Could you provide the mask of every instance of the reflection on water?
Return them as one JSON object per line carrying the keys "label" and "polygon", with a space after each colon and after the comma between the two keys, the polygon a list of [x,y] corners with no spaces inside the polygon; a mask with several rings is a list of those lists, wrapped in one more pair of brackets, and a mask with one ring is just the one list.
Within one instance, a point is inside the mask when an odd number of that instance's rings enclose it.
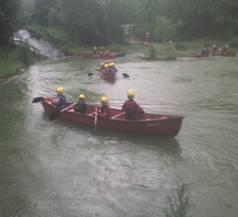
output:
{"label": "reflection on water", "polygon": [[[94,73],[100,62],[96,61],[83,61],[76,58],[70,59],[63,62],[42,62],[30,67],[29,71],[24,74],[0,83],[0,96],[1,100],[0,113],[0,195],[0,216],[40,216],[44,217],[107,216],[163,216],[162,208],[167,207],[166,196],[170,194],[177,181],[183,180],[187,183],[191,183],[192,205],[191,215],[195,217],[206,216],[223,216],[236,217],[238,211],[236,206],[238,186],[238,165],[237,108],[238,104],[237,67],[237,59],[215,59],[207,60],[164,62],[140,62],[132,57],[128,57],[132,62],[122,59],[116,60],[116,64],[119,70],[118,78],[114,84],[107,83],[96,75],[88,76],[88,73]],[[148,112],[161,113],[182,114],[186,116],[180,134],[174,139],[137,135],[121,134],[79,126],[59,120],[49,121],[40,104],[31,104],[32,98],[39,96],[51,96],[58,85],[64,87],[67,98],[73,101],[77,100],[79,93],[83,92],[87,97],[88,102],[99,103],[99,96],[105,94],[109,96],[111,106],[120,107],[126,98],[126,93],[129,88],[135,89],[137,102]],[[124,79],[122,73],[127,73],[131,77]]]}

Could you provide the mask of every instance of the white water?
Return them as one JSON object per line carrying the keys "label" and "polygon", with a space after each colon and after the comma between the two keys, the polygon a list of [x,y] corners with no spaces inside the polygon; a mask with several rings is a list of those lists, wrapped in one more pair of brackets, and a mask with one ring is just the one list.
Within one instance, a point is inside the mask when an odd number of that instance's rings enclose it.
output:
{"label": "white water", "polygon": [[34,52],[38,55],[39,55],[46,58],[55,60],[58,59],[64,58],[64,55],[62,51],[53,47],[50,43],[42,39],[37,39],[32,37],[30,33],[26,30],[20,30],[14,34],[14,39],[17,44],[19,44],[19,42],[25,44]]}

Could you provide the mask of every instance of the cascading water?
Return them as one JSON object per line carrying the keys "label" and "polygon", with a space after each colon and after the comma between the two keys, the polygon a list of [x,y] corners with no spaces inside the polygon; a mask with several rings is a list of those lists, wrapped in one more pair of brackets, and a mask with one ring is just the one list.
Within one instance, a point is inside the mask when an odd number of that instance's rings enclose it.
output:
{"label": "cascading water", "polygon": [[26,30],[20,30],[14,34],[14,39],[17,44],[21,43],[25,44],[34,52],[38,55],[39,55],[46,58],[53,59],[53,60],[60,59],[65,57],[63,51],[60,50],[55,48],[48,42],[42,39],[37,39],[32,37],[30,33]]}

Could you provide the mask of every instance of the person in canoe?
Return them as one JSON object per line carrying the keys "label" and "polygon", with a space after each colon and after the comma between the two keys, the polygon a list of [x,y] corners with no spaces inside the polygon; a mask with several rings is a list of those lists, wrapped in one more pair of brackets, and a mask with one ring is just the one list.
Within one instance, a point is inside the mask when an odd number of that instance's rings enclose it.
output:
{"label": "person in canoe", "polygon": [[108,102],[108,97],[106,96],[102,96],[100,99],[101,103],[101,107],[100,107],[98,112],[98,116],[104,118],[109,118],[110,116],[110,110]]}
{"label": "person in canoe", "polygon": [[85,113],[87,109],[87,105],[85,101],[86,99],[85,95],[84,94],[80,94],[78,103],[76,103],[76,105],[74,107],[75,111],[81,113]]}
{"label": "person in canoe", "polygon": [[101,72],[106,68],[107,64],[103,63],[101,63],[100,68],[96,70],[100,73]]}
{"label": "person in canoe", "polygon": [[65,108],[67,105],[66,97],[65,97],[63,93],[64,93],[64,88],[62,87],[57,87],[56,89],[56,93],[57,95],[54,101],[54,103],[57,109],[61,109],[60,110]]}
{"label": "person in canoe", "polygon": [[108,66],[108,72],[114,75],[116,74],[117,70],[114,64],[115,63],[109,63]]}
{"label": "person in canoe", "polygon": [[234,57],[235,56],[235,52],[231,50],[231,49],[227,43],[224,48],[223,48],[221,52],[221,56]]}
{"label": "person in canoe", "polygon": [[129,89],[127,93],[128,100],[126,100],[122,107],[122,111],[126,112],[125,113],[125,118],[131,120],[139,119],[143,117],[144,112],[143,110],[134,100],[135,93],[134,92],[132,89]]}
{"label": "person in canoe", "polygon": [[213,44],[211,48],[210,47],[210,52],[212,56],[214,56],[218,54],[218,49],[216,45],[217,44]]}
{"label": "person in canoe", "polygon": [[93,53],[94,54],[98,54],[99,52],[98,48],[96,47],[94,47],[93,50],[92,54]]}
{"label": "person in canoe", "polygon": [[209,57],[209,49],[207,47],[203,47],[200,52],[200,56],[203,57]]}

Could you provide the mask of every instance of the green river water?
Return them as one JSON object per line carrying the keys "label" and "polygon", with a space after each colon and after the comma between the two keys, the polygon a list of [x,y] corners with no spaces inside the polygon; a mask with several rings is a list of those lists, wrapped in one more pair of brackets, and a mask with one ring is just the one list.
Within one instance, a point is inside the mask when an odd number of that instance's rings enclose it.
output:
{"label": "green river water", "polygon": [[[88,76],[89,71],[94,73],[99,61],[87,61],[74,58],[59,62],[41,62],[32,66],[23,74],[0,82],[0,211],[0,217],[141,217],[156,217],[164,216],[163,209],[168,207],[167,196],[173,194],[177,182],[181,181],[189,184],[191,196],[191,217],[237,217],[238,211],[238,58],[210,58],[206,60],[192,59],[183,59],[172,62],[140,62],[134,55],[114,61],[119,70],[116,83],[107,83],[95,75]],[[127,89],[131,88],[136,91],[136,100],[147,112],[173,114],[181,114],[185,116],[180,134],[174,138],[164,138],[139,135],[128,135],[96,130],[80,126],[76,126],[59,120],[49,121],[40,104],[31,104],[32,98],[39,96],[52,96],[57,86],[63,86],[68,100],[76,100],[80,92],[85,92],[88,102],[98,103],[102,94],[108,95],[112,107],[120,107],[126,98]],[[128,79],[123,78],[122,73],[131,75]]]}

